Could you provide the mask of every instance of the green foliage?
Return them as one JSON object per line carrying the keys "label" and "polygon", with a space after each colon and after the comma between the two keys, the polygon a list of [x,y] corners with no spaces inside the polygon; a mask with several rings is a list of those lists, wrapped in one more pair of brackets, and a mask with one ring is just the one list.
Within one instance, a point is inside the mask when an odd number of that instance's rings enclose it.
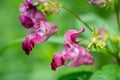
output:
{"label": "green foliage", "polygon": [[102,69],[95,71],[95,73],[91,76],[90,80],[120,80],[120,67],[117,65],[106,65],[108,66],[104,66]]}
{"label": "green foliage", "polygon": [[92,72],[88,72],[82,71],[84,72],[79,72],[67,74],[59,77],[58,80],[89,80],[89,79],[92,74]]}
{"label": "green foliage", "polygon": [[105,66],[101,69],[97,70],[93,73],[94,72],[84,72],[86,71],[81,72],[71,73],[64,75],[61,76],[57,79],[60,80],[119,80],[120,78],[120,67],[117,65],[109,65]]}

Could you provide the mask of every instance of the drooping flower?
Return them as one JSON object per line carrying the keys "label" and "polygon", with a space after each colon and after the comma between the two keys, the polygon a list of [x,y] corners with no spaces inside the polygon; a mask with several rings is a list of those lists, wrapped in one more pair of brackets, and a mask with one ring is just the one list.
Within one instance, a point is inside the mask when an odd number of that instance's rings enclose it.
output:
{"label": "drooping flower", "polygon": [[[64,37],[66,41],[66,42],[63,47],[65,49],[60,53],[55,53],[55,54],[52,60],[51,65],[51,69],[55,71],[57,67],[64,66],[62,65],[66,66],[70,66],[74,67],[79,66],[84,64],[89,65],[87,64],[92,64],[94,63],[94,59],[93,58],[86,49],[81,46],[77,43],[76,39],[80,33],[84,32],[85,31],[84,27],[83,29],[79,31],[75,30],[71,30],[67,31]],[[70,62],[66,64],[65,62],[68,60],[70,60]]]}
{"label": "drooping flower", "polygon": [[23,50],[27,53],[25,54],[29,54],[32,49],[33,47],[34,49],[35,44],[37,44],[45,41],[51,36],[58,31],[58,30],[57,26],[52,23],[48,22],[44,15],[43,16],[42,12],[37,9],[36,6],[35,6],[31,3],[33,3],[33,0],[24,0],[24,4],[21,4],[20,6],[20,10],[22,13],[19,17],[21,23],[24,27],[30,31],[30,33],[26,36],[22,45]]}

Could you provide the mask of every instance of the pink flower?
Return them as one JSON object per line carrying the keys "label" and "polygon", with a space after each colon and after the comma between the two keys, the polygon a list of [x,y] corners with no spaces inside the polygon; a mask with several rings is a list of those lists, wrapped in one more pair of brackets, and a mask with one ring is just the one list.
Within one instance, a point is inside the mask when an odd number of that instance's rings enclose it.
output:
{"label": "pink flower", "polygon": [[[66,42],[63,47],[64,47],[64,50],[60,53],[56,53],[53,58],[51,64],[52,71],[53,70],[55,71],[57,67],[64,66],[62,65],[66,66],[70,66],[74,67],[79,66],[85,64],[87,65],[92,64],[94,63],[94,59],[93,58],[86,49],[79,45],[76,41],[76,39],[81,32],[84,32],[85,29],[83,27],[83,29],[79,31],[75,30],[71,30],[67,31],[64,37],[66,41]],[[70,59],[70,62],[67,64],[64,63],[68,60]]]}
{"label": "pink flower", "polygon": [[22,13],[19,17],[21,23],[24,27],[30,31],[30,33],[26,36],[24,41],[22,45],[23,50],[27,53],[25,54],[29,54],[30,52],[34,47],[34,45],[45,41],[51,36],[58,31],[58,30],[57,26],[52,23],[48,22],[45,17],[42,13],[42,12],[37,9],[36,6],[35,6],[32,4],[33,0],[25,0],[25,3],[20,5],[20,9]]}

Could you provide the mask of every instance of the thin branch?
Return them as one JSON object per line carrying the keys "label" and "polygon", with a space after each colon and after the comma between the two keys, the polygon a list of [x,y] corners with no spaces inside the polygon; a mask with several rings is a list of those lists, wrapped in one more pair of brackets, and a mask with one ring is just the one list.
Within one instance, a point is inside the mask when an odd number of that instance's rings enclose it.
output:
{"label": "thin branch", "polygon": [[70,13],[75,17],[82,23],[91,31],[92,31],[92,28],[85,22],[74,12],[66,7],[62,5],[62,9],[63,8]]}

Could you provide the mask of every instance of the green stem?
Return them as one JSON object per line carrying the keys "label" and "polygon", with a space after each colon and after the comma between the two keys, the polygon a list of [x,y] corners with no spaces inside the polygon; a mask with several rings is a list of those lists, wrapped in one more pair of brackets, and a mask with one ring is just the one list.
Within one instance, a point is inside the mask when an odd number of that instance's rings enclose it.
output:
{"label": "green stem", "polygon": [[119,14],[119,10],[117,5],[115,4],[116,17],[117,21],[118,29],[120,33],[120,23]]}
{"label": "green stem", "polygon": [[118,54],[117,56],[117,61],[120,66],[120,59]]}
{"label": "green stem", "polygon": [[62,9],[63,8],[70,13],[75,17],[82,23],[91,31],[92,31],[92,28],[85,22],[74,12],[66,7],[62,5]]}

